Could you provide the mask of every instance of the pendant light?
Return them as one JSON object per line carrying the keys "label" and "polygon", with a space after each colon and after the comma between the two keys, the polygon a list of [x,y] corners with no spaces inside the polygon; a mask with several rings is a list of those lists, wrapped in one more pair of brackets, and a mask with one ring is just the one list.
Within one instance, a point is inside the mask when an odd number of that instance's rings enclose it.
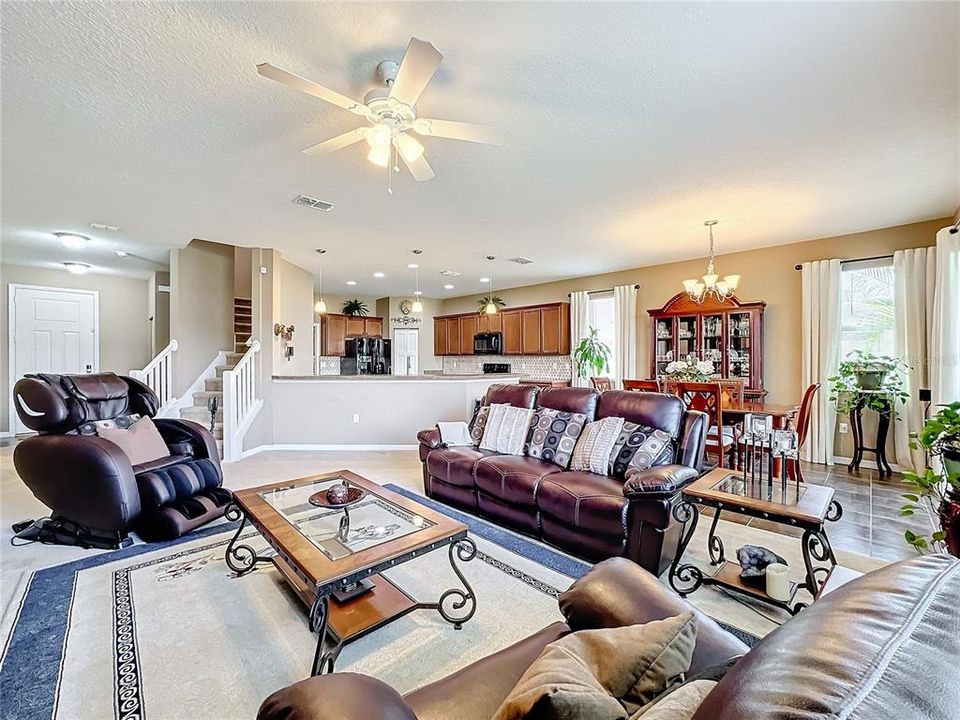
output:
{"label": "pendant light", "polygon": [[700,280],[692,279],[684,280],[682,284],[685,292],[692,301],[698,304],[702,303],[712,294],[719,302],[723,302],[732,296],[737,288],[741,275],[728,275],[720,279],[715,271],[714,262],[715,250],[713,228],[718,224],[718,220],[707,220],[703,224],[708,227],[709,237],[709,248],[707,272]]}
{"label": "pendant light", "polygon": [[[487,299],[488,301],[484,309],[485,314],[490,315],[497,314],[498,310],[496,303],[492,301],[494,296],[493,291],[494,286],[493,283],[493,275],[491,271],[489,278],[489,283]],[[485,258],[491,262],[495,260],[495,256],[489,255]]]}
{"label": "pendant light", "polygon": [[[423,306],[420,298],[421,294],[419,283],[419,264],[416,264],[415,271],[416,283],[415,298],[412,304],[412,312],[421,313],[423,312]],[[414,250],[413,254],[418,255],[422,254],[422,250]]]}
{"label": "pendant light", "polygon": [[323,270],[322,255],[326,253],[326,249],[316,249],[316,252],[321,255],[319,278],[319,298],[316,302],[314,308],[315,313],[319,314],[323,314],[327,312],[326,304],[323,298]]}

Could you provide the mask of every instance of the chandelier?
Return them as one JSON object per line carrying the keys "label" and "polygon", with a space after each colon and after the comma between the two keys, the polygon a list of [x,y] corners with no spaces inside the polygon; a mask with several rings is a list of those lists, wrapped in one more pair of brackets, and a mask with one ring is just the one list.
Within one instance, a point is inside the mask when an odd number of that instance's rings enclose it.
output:
{"label": "chandelier", "polygon": [[721,280],[715,271],[714,262],[715,250],[713,228],[719,222],[716,220],[708,220],[703,223],[708,227],[709,237],[709,250],[707,272],[700,280],[692,279],[684,280],[682,284],[685,292],[692,301],[699,304],[703,302],[711,295],[721,302],[725,301],[733,295],[738,285],[740,279],[740,275],[726,275]]}

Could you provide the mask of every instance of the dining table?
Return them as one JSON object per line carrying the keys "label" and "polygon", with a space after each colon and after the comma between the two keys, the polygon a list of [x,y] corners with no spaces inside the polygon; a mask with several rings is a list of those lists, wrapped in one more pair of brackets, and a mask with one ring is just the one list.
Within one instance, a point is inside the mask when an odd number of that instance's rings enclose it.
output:
{"label": "dining table", "polygon": [[773,428],[778,429],[788,428],[800,409],[798,404],[778,404],[759,401],[745,400],[739,403],[733,402],[727,402],[722,409],[724,425],[741,423],[746,414],[765,414],[773,416]]}

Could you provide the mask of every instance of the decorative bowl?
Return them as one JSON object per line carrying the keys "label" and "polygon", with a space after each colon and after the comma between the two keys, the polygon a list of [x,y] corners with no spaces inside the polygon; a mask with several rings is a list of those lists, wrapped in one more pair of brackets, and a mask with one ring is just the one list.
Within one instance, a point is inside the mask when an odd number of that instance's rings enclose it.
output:
{"label": "decorative bowl", "polygon": [[365,491],[359,488],[341,485],[337,485],[328,489],[319,491],[309,497],[309,501],[312,505],[334,509],[341,509],[349,506],[357,502],[365,496]]}

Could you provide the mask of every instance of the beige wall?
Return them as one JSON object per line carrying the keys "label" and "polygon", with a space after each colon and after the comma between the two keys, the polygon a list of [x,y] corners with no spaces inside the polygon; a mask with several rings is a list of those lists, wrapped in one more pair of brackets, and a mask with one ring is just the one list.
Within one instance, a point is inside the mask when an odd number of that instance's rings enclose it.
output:
{"label": "beige wall", "polygon": [[402,316],[399,306],[400,302],[406,299],[412,302],[414,298],[407,296],[394,296],[378,300],[378,308],[385,319],[385,336],[392,338],[394,329],[418,329],[418,366],[419,373],[429,370],[436,370],[441,368],[441,358],[434,356],[434,316],[442,314],[443,301],[438,299],[421,298],[424,312],[410,315],[421,318],[421,323],[410,325],[404,325],[400,323],[394,323],[389,319]]}
{"label": "beige wall", "polygon": [[234,247],[234,282],[233,297],[251,299],[252,280],[253,276],[252,267],[252,259],[254,250],[252,248],[238,247]]}
{"label": "beige wall", "polygon": [[[882,255],[901,249],[934,245],[936,231],[951,222],[950,217],[937,220],[718,256],[717,269],[721,275],[737,273],[742,276],[737,296],[744,301],[764,300],[767,304],[764,319],[764,379],[769,401],[776,403],[799,402],[801,395],[801,278],[795,264],[816,259],[837,258],[845,259]],[[646,310],[661,306],[681,289],[682,279],[701,276],[705,270],[705,260],[695,260],[647,267],[507,290],[497,290],[509,306],[566,300],[569,292],[580,290],[602,290],[621,284],[636,283],[640,285],[638,304],[638,375],[649,377],[649,317]],[[478,294],[446,300],[443,305],[443,313],[466,312],[474,309]]]}
{"label": "beige wall", "polygon": [[312,325],[314,320],[313,305],[313,279],[310,273],[287,261],[281,259],[279,276],[280,296],[280,317],[276,322],[287,326],[293,325],[295,329],[293,335],[294,356],[290,360],[284,359],[282,351],[282,343],[274,336],[273,341],[281,345],[276,375],[300,376],[312,374],[313,359],[312,336]]}
{"label": "beige wall", "polygon": [[9,287],[10,283],[58,288],[93,290],[99,292],[99,334],[100,370],[125,374],[132,369],[142,368],[151,358],[150,325],[148,321],[148,285],[147,280],[116,276],[90,274],[78,276],[59,270],[4,264],[0,268],[0,283],[4,297],[0,303],[0,335],[3,339],[4,350],[0,355],[0,412],[0,429],[9,430],[9,405],[10,389],[8,379],[8,331]]}
{"label": "beige wall", "polygon": [[[150,313],[152,320],[153,345],[151,351],[154,356],[166,347],[170,340],[170,294],[169,290],[170,280],[170,272],[155,272],[151,277],[149,294],[152,307]],[[160,292],[160,286],[165,286],[168,290]]]}
{"label": "beige wall", "polygon": [[179,348],[175,356],[177,396],[184,393],[221,350],[233,351],[234,247],[196,239],[184,248],[172,251],[170,265],[170,336],[178,341]]}

